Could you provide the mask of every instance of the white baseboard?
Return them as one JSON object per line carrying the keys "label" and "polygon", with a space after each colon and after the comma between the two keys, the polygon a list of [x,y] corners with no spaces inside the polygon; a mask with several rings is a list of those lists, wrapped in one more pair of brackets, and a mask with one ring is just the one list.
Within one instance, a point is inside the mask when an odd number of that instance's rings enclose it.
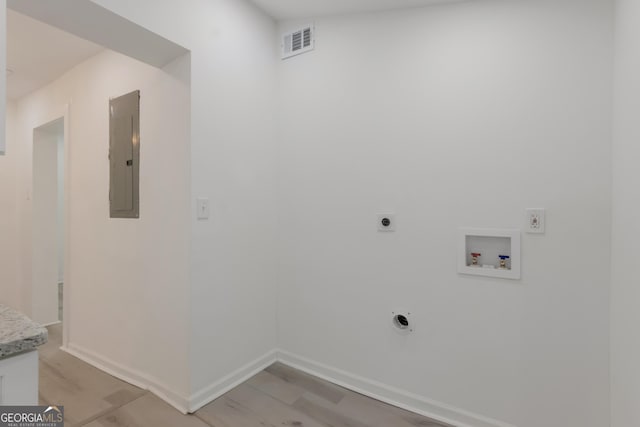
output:
{"label": "white baseboard", "polygon": [[62,350],[107,373],[130,384],[151,392],[184,414],[188,413],[189,405],[189,399],[176,393],[156,379],[146,374],[124,366],[120,364],[74,344],[65,347],[61,347]]}
{"label": "white baseboard", "polygon": [[361,394],[406,410],[449,424],[459,427],[517,427],[511,424],[468,412],[462,409],[426,398],[382,383],[358,376],[279,349],[277,353],[278,361],[289,366]]}
{"label": "white baseboard", "polygon": [[273,350],[240,368],[212,384],[193,394],[190,399],[189,412],[192,413],[236,387],[277,361],[277,350]]}
{"label": "white baseboard", "polygon": [[458,427],[517,427],[511,424],[476,414],[366,378],[341,370],[283,350],[273,350],[186,398],[174,392],[157,380],[145,374],[123,366],[76,345],[72,344],[62,350],[126,382],[151,392],[184,414],[192,413],[236,387],[275,362],[279,362],[361,394],[406,410]]}

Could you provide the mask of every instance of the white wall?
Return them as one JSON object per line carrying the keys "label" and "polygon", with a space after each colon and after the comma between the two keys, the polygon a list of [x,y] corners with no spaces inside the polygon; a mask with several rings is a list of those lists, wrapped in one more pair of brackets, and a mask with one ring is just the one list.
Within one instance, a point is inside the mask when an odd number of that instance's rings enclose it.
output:
{"label": "white wall", "polygon": [[58,321],[58,314],[59,246],[59,211],[58,207],[59,195],[59,188],[58,177],[63,165],[58,163],[58,144],[60,137],[56,132],[55,125],[49,124],[33,130],[33,152],[32,231],[31,236],[32,242],[32,289],[31,316],[34,321],[47,326]]}
{"label": "white wall", "polygon": [[0,234],[1,238],[0,243],[0,302],[17,309],[23,307],[22,296],[19,284],[18,270],[19,256],[19,239],[17,223],[18,223],[17,192],[17,173],[18,157],[15,150],[16,114],[14,102],[8,102],[6,113],[6,132],[7,150],[5,155],[0,156],[0,219]]}
{"label": "white wall", "polygon": [[[6,106],[6,80],[7,76],[6,67],[7,67],[6,60],[6,0],[0,0],[0,118],[5,117],[8,113]],[[0,156],[4,155],[6,151],[6,145],[5,132],[6,120],[0,120]]]}
{"label": "white wall", "polygon": [[617,0],[616,29],[615,120],[613,154],[613,177],[612,306],[611,340],[612,344],[612,427],[634,427],[640,425],[640,352],[640,336],[638,329],[640,322],[640,292],[637,275],[637,261],[640,256],[640,226],[637,220],[640,204],[638,200],[638,184],[640,177],[638,162],[640,155],[638,119],[640,112],[640,3],[634,0]]}
{"label": "white wall", "polygon": [[[464,411],[522,427],[602,427],[609,424],[608,364],[611,149],[612,4],[604,0],[565,0],[513,1],[487,0],[394,12],[318,19],[316,51],[282,62],[280,69],[280,117],[279,182],[280,232],[279,345],[309,370],[323,366],[331,374],[376,381],[418,396],[437,415],[450,414],[475,426],[499,424],[464,415]],[[523,235],[522,281],[480,279],[456,274],[457,228],[461,226],[521,228],[527,207],[545,207],[548,211],[546,236]],[[391,309],[405,306],[412,311],[417,330],[405,338],[389,328]],[[397,233],[377,233],[376,212],[397,212]],[[387,388],[404,405],[413,400]]]}
{"label": "white wall", "polygon": [[[71,300],[89,301],[72,322],[87,322],[83,328],[72,328],[71,342],[162,380],[179,394],[191,393],[191,404],[213,395],[249,363],[269,353],[276,342],[288,352],[464,410],[523,427],[539,425],[601,427],[608,424],[608,304],[611,159],[610,138],[612,9],[606,0],[479,1],[416,10],[319,20],[317,51],[283,63],[276,77],[275,24],[244,0],[191,0],[184,2],[94,0],[101,5],[191,50],[191,225],[167,223],[181,215],[163,217],[166,235],[153,228],[106,220],[106,154],[92,145],[105,135],[104,124],[72,134],[72,141],[89,141],[72,157],[71,172],[92,179],[71,187],[81,194],[72,200],[72,211],[86,233],[71,233],[72,245],[115,235],[97,254],[77,254],[86,267],[71,278],[88,286]],[[523,281],[513,282],[462,277],[455,274],[457,226],[520,227],[525,207],[548,208],[548,234],[523,238]],[[406,339],[391,333],[388,312],[399,305],[412,308],[417,331]],[[388,210],[398,212],[399,232],[385,235],[375,232],[375,213]],[[109,79],[110,93],[138,77],[123,68],[94,68]],[[160,153],[154,162],[143,153],[142,176],[156,177],[172,165]],[[150,254],[136,277],[104,267],[98,257],[132,269],[140,254]],[[195,221],[193,198],[211,198],[212,220]],[[71,73],[78,98],[97,90],[89,81]],[[100,108],[73,98],[72,110],[100,115]],[[276,152],[276,87],[280,92],[280,146]],[[55,87],[36,95],[62,102]],[[180,197],[180,192],[152,192],[154,197]],[[120,251],[124,233],[131,239],[130,251]],[[137,308],[152,295],[155,303],[142,312]],[[174,257],[178,267],[156,271]],[[187,200],[163,200],[173,206],[186,206]],[[276,331],[276,278],[280,283]],[[83,113],[72,113],[72,123],[82,123]],[[153,241],[153,250],[135,245]],[[142,213],[159,211],[143,204]],[[166,142],[166,131],[155,136]],[[281,234],[277,244],[276,220]]]}
{"label": "white wall", "polygon": [[[68,182],[70,255],[65,286],[65,320],[68,324],[68,349],[153,388],[177,404],[183,404],[189,394],[188,365],[189,333],[189,199],[189,56],[184,56],[161,70],[109,51],[105,51],[76,67],[51,84],[20,100],[17,109],[19,128],[18,138],[12,149],[18,159],[18,202],[22,247],[21,287],[25,290],[24,301],[32,301],[29,294],[31,259],[30,230],[32,214],[32,129],[64,114],[64,104],[69,104]],[[141,139],[140,220],[109,219],[108,99],[137,89],[141,90]]]}
{"label": "white wall", "polygon": [[[276,66],[275,23],[247,0],[193,0],[178,2],[94,0],[99,4],[191,50],[192,65],[191,178],[192,209],[190,282],[191,286],[191,322],[190,353],[192,409],[224,390],[226,386],[267,361],[276,341],[276,273],[275,122]],[[195,197],[208,197],[211,202],[211,220],[198,222],[195,217]]]}

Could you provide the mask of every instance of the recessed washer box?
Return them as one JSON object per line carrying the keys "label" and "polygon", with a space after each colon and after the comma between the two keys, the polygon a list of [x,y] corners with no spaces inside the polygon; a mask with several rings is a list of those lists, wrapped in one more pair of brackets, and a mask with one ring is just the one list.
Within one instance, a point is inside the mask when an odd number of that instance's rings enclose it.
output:
{"label": "recessed washer box", "polygon": [[517,280],[521,278],[521,231],[517,229],[493,229],[471,228],[459,228],[458,271],[461,274]]}

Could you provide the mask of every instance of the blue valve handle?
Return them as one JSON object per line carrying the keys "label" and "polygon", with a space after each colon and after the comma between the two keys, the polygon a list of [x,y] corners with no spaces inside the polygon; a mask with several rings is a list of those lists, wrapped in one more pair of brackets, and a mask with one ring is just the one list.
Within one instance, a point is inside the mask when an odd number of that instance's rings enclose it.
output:
{"label": "blue valve handle", "polygon": [[510,259],[510,256],[503,255],[499,255],[499,257],[501,260],[505,260]]}

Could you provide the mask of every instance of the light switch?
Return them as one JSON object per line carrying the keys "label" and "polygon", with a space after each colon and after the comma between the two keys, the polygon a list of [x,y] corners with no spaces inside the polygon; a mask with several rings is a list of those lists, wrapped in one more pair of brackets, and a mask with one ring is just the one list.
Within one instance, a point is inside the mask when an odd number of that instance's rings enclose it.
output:
{"label": "light switch", "polygon": [[207,198],[198,198],[197,201],[197,218],[200,220],[205,220],[209,219],[210,212],[209,205],[209,199]]}
{"label": "light switch", "polygon": [[541,234],[545,233],[545,208],[539,208],[535,209],[531,208],[526,210],[525,227],[526,232],[532,234]]}

